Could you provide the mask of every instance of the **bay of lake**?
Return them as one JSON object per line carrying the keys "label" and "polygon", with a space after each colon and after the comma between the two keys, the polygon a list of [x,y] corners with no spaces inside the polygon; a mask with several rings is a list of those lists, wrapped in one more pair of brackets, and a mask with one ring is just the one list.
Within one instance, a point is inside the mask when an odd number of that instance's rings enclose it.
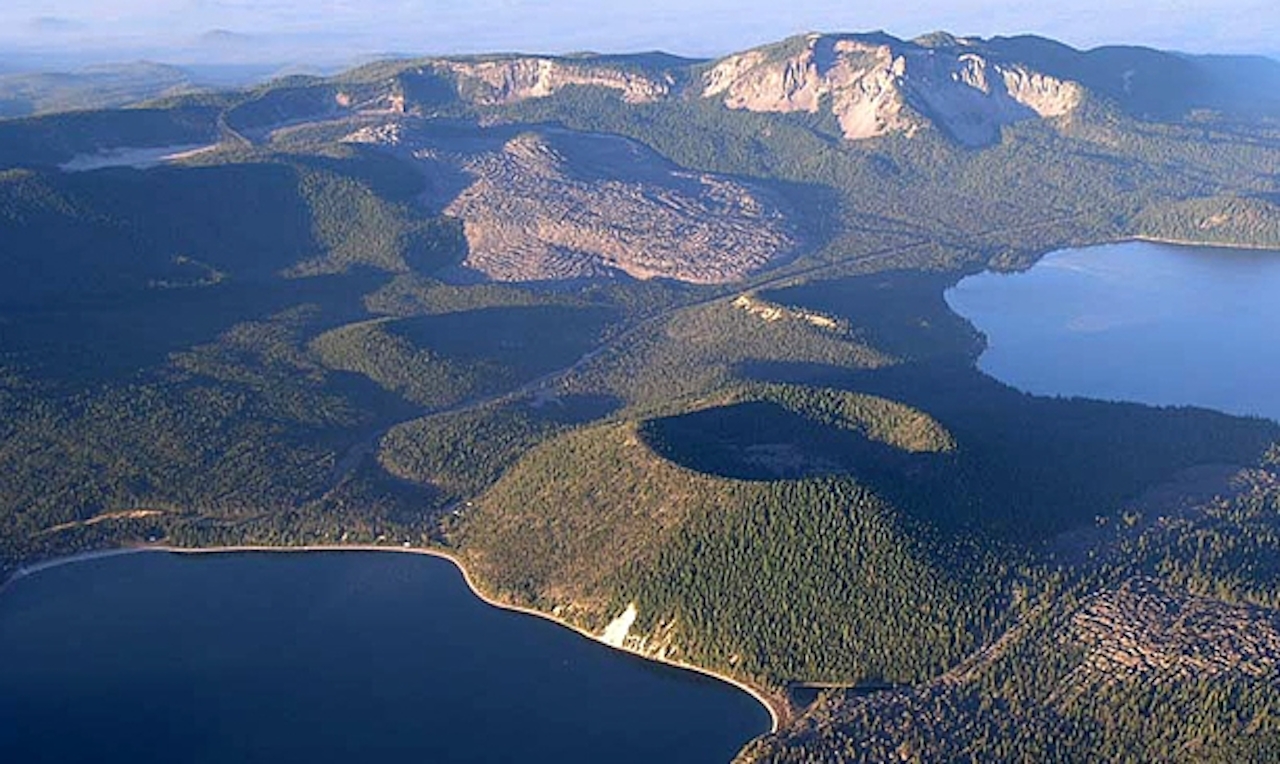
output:
{"label": "bay of lake", "polygon": [[1017,273],[986,272],[963,279],[945,294],[948,305],[986,335],[987,345],[977,364],[989,375],[1026,392],[1165,405],[1189,405],[1280,420],[1280,252],[1193,247],[1142,242],[1130,242],[1050,253],[1028,270]]}
{"label": "bay of lake", "polygon": [[450,562],[428,556],[366,552],[179,554],[150,552],[79,561],[17,579],[0,596],[0,760],[7,762],[297,762],[360,761],[490,762],[523,760],[613,762],[725,761],[771,724],[766,710],[748,694],[719,681],[620,653],[542,619],[499,610],[476,599]]}

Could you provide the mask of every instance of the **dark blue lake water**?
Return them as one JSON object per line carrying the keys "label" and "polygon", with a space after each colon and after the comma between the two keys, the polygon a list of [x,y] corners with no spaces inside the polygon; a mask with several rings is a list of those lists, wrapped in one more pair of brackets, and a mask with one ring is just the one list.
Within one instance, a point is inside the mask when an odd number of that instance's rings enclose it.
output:
{"label": "dark blue lake water", "polygon": [[417,555],[358,553],[176,555],[157,552],[83,561],[19,579],[0,596],[0,762],[455,762],[540,761],[629,762],[725,761],[770,726],[767,712],[750,696],[726,684],[619,653],[548,622],[491,608],[474,597],[448,561]]}
{"label": "dark blue lake water", "polygon": [[1258,415],[1280,420],[1280,252],[1242,251],[1135,242],[1050,253],[1028,271],[1012,274],[984,273],[966,278],[945,294],[949,306],[987,335],[988,347],[979,359],[979,368],[994,377],[1030,393],[1132,401],[1157,405],[1194,405],[1236,414]]}

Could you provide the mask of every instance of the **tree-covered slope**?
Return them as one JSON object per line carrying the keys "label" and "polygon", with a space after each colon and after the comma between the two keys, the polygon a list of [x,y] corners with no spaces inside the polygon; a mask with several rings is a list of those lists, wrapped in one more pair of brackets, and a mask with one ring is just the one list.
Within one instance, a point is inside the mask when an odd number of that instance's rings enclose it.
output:
{"label": "tree-covered slope", "polygon": [[976,578],[957,579],[941,568],[928,541],[913,537],[893,508],[868,489],[847,478],[753,481],[724,478],[683,468],[652,451],[636,423],[622,422],[592,427],[555,438],[533,449],[465,512],[458,542],[464,558],[490,592],[598,628],[633,603],[640,615],[631,638],[638,649],[712,667],[773,685],[796,679],[911,681],[931,674],[972,648],[969,618],[989,595]]}
{"label": "tree-covered slope", "polygon": [[1233,484],[1212,486],[1226,496],[1150,503],[1145,510],[1165,514],[1155,518],[1133,509],[1113,525],[1092,533],[1093,560],[1021,606],[1016,625],[989,647],[929,684],[859,697],[834,693],[822,698],[788,730],[747,747],[739,760],[788,762],[988,760],[1011,761],[1075,760],[1204,762],[1271,761],[1280,751],[1280,622],[1273,559],[1277,524],[1275,475],[1266,466],[1233,475]]}
{"label": "tree-covered slope", "polygon": [[395,320],[382,320],[340,327],[317,338],[312,346],[324,363],[332,368],[363,374],[383,387],[425,407],[438,409],[508,390],[569,365],[598,344],[618,314],[605,307],[541,305],[484,308]]}
{"label": "tree-covered slope", "polygon": [[25,72],[0,75],[0,117],[21,117],[48,113],[120,107],[196,88],[192,73],[178,67],[148,62],[136,62],[132,64],[102,65],[66,72]]}
{"label": "tree-covered slope", "polygon": [[190,168],[114,169],[83,173],[14,170],[0,176],[0,232],[7,242],[0,264],[11,275],[0,289],[0,302],[34,304],[77,296],[115,294],[139,290],[210,286],[227,279],[267,280],[278,276],[330,273],[361,266],[396,272],[436,269],[457,257],[461,246],[456,225],[411,209],[399,200],[382,196],[359,179],[360,162],[350,159],[351,171],[338,162],[291,161],[287,158]]}

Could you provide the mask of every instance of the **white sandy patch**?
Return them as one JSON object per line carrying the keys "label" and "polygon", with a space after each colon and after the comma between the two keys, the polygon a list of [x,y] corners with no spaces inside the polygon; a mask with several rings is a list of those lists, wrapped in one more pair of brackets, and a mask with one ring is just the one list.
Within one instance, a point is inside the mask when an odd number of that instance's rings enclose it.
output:
{"label": "white sandy patch", "polygon": [[747,294],[743,294],[734,300],[732,305],[760,318],[765,321],[770,323],[785,319],[792,319],[804,321],[814,326],[826,329],[839,329],[839,324],[838,320],[824,314],[798,309],[793,309],[759,300]]}
{"label": "white sandy patch", "polygon": [[606,626],[600,637],[600,641],[615,648],[622,648],[631,628],[637,618],[638,612],[634,604],[629,604],[625,611]]}
{"label": "white sandy patch", "polygon": [[218,145],[185,144],[160,147],[120,147],[87,154],[77,155],[67,162],[59,165],[60,169],[69,172],[79,172],[112,167],[124,166],[145,169],[165,163],[188,158],[213,149]]}
{"label": "white sandy patch", "polygon": [[41,536],[75,528],[92,526],[104,522],[116,520],[143,519],[164,514],[162,510],[136,509],[102,514],[86,520],[68,522],[52,526],[36,533],[35,536]]}

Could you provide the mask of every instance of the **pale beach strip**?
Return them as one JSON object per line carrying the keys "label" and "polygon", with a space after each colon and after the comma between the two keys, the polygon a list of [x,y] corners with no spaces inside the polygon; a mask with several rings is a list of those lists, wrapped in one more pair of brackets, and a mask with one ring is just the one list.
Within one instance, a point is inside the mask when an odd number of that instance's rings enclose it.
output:
{"label": "pale beach strip", "polygon": [[546,612],[497,600],[481,590],[459,558],[450,552],[440,549],[369,544],[365,545],[333,545],[272,546],[258,545],[202,547],[185,548],[162,545],[141,545],[89,552],[50,560],[19,568],[0,587],[0,596],[14,583],[35,573],[81,562],[124,555],[153,552],[188,555],[252,553],[299,553],[378,552],[422,555],[446,560],[458,570],[465,584],[474,596],[491,607],[538,618],[554,623],[594,642],[635,657],[698,674],[728,684],[747,694],[765,708],[770,717],[770,733],[777,732],[784,717],[789,715],[789,709],[777,699],[772,698],[763,690],[743,681],[709,669],[674,659],[647,655],[627,647],[608,643],[602,637]]}

